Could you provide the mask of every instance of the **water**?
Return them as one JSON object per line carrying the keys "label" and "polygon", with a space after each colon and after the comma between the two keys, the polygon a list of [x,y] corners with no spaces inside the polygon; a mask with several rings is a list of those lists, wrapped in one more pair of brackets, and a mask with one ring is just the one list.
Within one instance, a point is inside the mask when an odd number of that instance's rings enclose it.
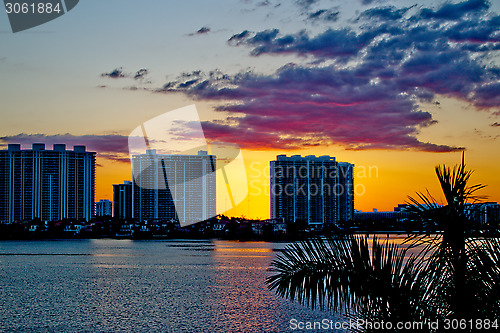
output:
{"label": "water", "polygon": [[215,241],[137,241],[103,239],[99,240],[27,241],[0,242],[0,331],[11,332],[290,332],[290,320],[294,318],[303,321],[319,321],[325,318],[337,320],[331,312],[313,311],[299,304],[279,297],[266,288],[265,279],[270,273],[266,271],[276,254],[274,250],[284,248],[283,243]]}

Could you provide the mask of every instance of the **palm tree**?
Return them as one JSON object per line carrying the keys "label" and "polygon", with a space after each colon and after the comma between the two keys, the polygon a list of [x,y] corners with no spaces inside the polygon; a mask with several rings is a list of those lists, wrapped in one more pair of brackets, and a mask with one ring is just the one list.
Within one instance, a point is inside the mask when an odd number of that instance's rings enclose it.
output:
{"label": "palm tree", "polygon": [[467,170],[462,154],[462,163],[453,167],[437,166],[435,170],[447,204],[443,206],[437,205],[435,199],[429,194],[417,193],[417,198],[408,198],[411,204],[410,209],[416,218],[426,223],[426,230],[442,232],[437,234],[418,235],[408,238],[407,242],[411,245],[424,245],[422,257],[427,259],[426,272],[430,296],[435,295],[440,295],[435,310],[439,310],[445,317],[464,319],[484,318],[487,313],[497,318],[500,314],[498,300],[499,279],[498,258],[500,251],[498,239],[494,238],[479,238],[474,236],[477,232],[477,225],[472,219],[473,212],[481,207],[478,201],[484,198],[474,194],[485,186],[481,184],[468,185],[473,171]]}
{"label": "palm tree", "polygon": [[[367,237],[340,236],[323,239],[312,239],[289,245],[273,262],[270,271],[276,273],[267,279],[269,289],[275,289],[278,295],[298,301],[307,306],[330,309],[351,318],[391,321],[413,321],[452,318],[465,320],[472,319],[498,319],[500,315],[500,246],[498,239],[473,237],[475,227],[470,218],[472,208],[478,206],[469,204],[481,199],[474,194],[484,185],[468,185],[472,171],[466,170],[463,155],[462,163],[452,168],[438,165],[435,170],[446,200],[446,205],[440,207],[429,192],[417,194],[417,198],[408,198],[413,218],[424,223],[430,234],[409,236],[406,240],[408,247],[400,248],[388,242],[382,243],[373,238],[371,252]],[[410,249],[421,248],[415,255],[410,255]]]}

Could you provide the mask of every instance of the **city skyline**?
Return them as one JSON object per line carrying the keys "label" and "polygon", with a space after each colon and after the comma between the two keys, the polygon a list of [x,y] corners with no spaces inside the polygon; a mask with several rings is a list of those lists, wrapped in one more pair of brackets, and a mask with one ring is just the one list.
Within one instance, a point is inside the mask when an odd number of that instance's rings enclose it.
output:
{"label": "city skyline", "polygon": [[[365,211],[390,209],[417,191],[439,192],[433,169],[438,164],[454,165],[459,162],[462,148],[469,168],[475,170],[473,181],[489,185],[483,192],[492,201],[500,201],[500,155],[500,136],[498,31],[500,2],[478,0],[458,1],[321,1],[226,1],[168,4],[158,0],[151,1],[146,9],[138,2],[124,4],[116,0],[103,2],[90,0],[81,3],[63,17],[32,29],[12,35],[6,14],[0,14],[0,50],[1,149],[10,143],[20,143],[25,148],[35,142],[80,144],[97,153],[96,198],[112,200],[112,185],[133,179],[126,139],[135,127],[165,112],[195,103],[207,141],[212,144],[222,141],[241,146],[247,172],[249,196],[236,207],[228,211],[227,215],[270,218],[268,163],[278,155],[330,155],[355,165],[356,209]],[[179,133],[179,140],[189,140],[189,133]],[[219,199],[218,207],[223,209],[227,204]]]}

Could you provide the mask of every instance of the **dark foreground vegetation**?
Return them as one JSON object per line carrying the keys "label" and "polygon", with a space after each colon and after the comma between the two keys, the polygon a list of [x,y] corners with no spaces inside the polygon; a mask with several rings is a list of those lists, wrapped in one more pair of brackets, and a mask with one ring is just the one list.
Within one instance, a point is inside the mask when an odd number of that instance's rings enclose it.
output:
{"label": "dark foreground vegetation", "polygon": [[[436,167],[436,173],[446,200],[446,206],[437,205],[430,193],[419,193],[409,200],[414,221],[418,221],[429,230],[441,230],[438,234],[408,236],[403,247],[393,244],[351,235],[311,239],[292,244],[273,261],[271,270],[274,274],[267,279],[268,286],[280,295],[300,302],[313,308],[317,307],[341,313],[348,319],[380,324],[385,321],[384,331],[394,331],[442,332],[446,330],[470,332],[481,331],[497,331],[500,326],[500,240],[495,237],[483,237],[477,233],[477,227],[467,212],[470,203],[482,199],[475,194],[483,185],[468,185],[472,172],[467,170],[462,158],[462,163],[452,168],[441,166]],[[351,331],[367,332],[380,330],[380,325],[350,326]],[[424,323],[417,328],[398,329],[396,323]]]}

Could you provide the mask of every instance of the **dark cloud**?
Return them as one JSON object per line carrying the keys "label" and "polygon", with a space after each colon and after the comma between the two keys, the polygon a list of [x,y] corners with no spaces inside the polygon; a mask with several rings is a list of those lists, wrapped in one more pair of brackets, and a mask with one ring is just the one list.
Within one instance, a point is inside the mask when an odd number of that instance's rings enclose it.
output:
{"label": "dark cloud", "polygon": [[243,45],[253,47],[250,55],[257,56],[265,54],[296,54],[302,56],[311,56],[321,59],[328,59],[333,58],[346,60],[358,54],[361,49],[369,44],[374,37],[373,34],[358,34],[349,29],[329,29],[322,33],[312,37],[305,31],[301,31],[295,34],[281,35],[278,29],[270,29],[255,33],[247,31],[232,36],[228,41],[230,45]]}
{"label": "dark cloud", "polygon": [[489,0],[469,0],[461,2],[457,3],[446,3],[437,9],[435,10],[427,8],[422,9],[420,13],[421,17],[427,19],[436,19],[457,20],[465,16],[478,13],[483,12],[489,9],[490,5]]}
{"label": "dark cloud", "polygon": [[133,78],[136,80],[144,79],[147,74],[149,73],[148,69],[144,68],[140,68],[135,74]]}
{"label": "dark cloud", "polygon": [[[146,68],[142,68],[138,70],[134,73],[127,73],[123,71],[122,67],[119,67],[108,73],[103,73],[102,72],[101,77],[107,77],[115,79],[128,78],[129,78],[142,81],[144,83],[151,83],[149,82],[151,81],[147,80],[147,75],[149,74],[149,70]],[[104,86],[99,86],[102,87],[106,87]]]}
{"label": "dark cloud", "polygon": [[108,73],[102,73],[101,76],[104,77],[115,78],[113,79],[123,78],[127,77],[127,75],[123,73],[121,66],[120,68],[117,68],[112,71]]}
{"label": "dark cloud", "polygon": [[[500,49],[500,15],[484,15],[480,17],[469,17],[464,13],[459,20],[447,20],[434,18],[429,14],[421,14],[429,11],[433,13],[450,12],[450,9],[444,10],[450,4],[446,4],[436,10],[425,8],[407,18],[403,17],[416,6],[399,8],[392,6],[387,6],[371,8],[360,13],[356,20],[361,24],[361,31],[349,27],[338,29],[329,29],[317,35],[311,35],[304,30],[294,34],[281,34],[279,29],[270,29],[257,32],[244,31],[229,38],[229,45],[246,46],[251,48],[251,55],[256,56],[267,54],[295,54],[303,56],[312,56],[320,60],[347,60],[355,56],[369,46],[374,51],[378,45],[382,52],[410,51],[413,46],[421,50],[426,48],[435,50],[444,47],[449,47],[451,43],[460,43],[453,48],[468,52],[484,52]],[[471,13],[482,13],[483,9],[476,0],[470,0],[465,4],[456,4],[450,8],[466,8]],[[338,15],[336,11],[323,9],[308,13],[310,19],[321,18],[326,19],[331,14],[334,21]]]}
{"label": "dark cloud", "polygon": [[[229,119],[206,122],[202,124],[207,138],[214,141],[232,142],[246,148],[259,149],[294,149],[339,143],[348,149],[390,149],[449,152],[464,148],[417,140],[420,130],[436,122],[430,113],[420,110],[421,102],[433,103],[438,96],[456,98],[493,113],[500,108],[500,69],[492,62],[486,65],[490,50],[499,48],[499,18],[488,11],[489,2],[470,0],[455,4],[446,3],[436,8],[382,6],[365,10],[353,20],[355,27],[331,28],[314,35],[304,30],[290,34],[282,34],[277,28],[256,32],[244,31],[231,37],[228,42],[231,46],[248,47],[252,56],[277,55],[285,54],[308,58],[303,64],[287,64],[270,74],[261,74],[248,71],[230,75],[218,71],[185,73],[164,85],[158,92],[181,92],[193,98],[220,103],[216,110],[230,114]],[[301,3],[301,8],[321,16],[324,12],[311,10],[315,0]]]}
{"label": "dark cloud", "polygon": [[335,22],[338,20],[340,12],[336,10],[321,9],[308,14],[308,20],[317,21],[323,20],[321,21]]}
{"label": "dark cloud", "polygon": [[498,49],[500,38],[500,16],[497,15],[485,20],[481,20],[479,26],[476,21],[468,20],[461,21],[451,25],[448,29],[445,30],[444,35],[452,41],[464,43],[464,42],[468,42],[478,46],[488,46],[482,44],[487,43],[494,44],[489,46],[495,49]]}
{"label": "dark cloud", "polygon": [[305,17],[305,21],[316,22],[320,21],[330,23],[338,21],[340,12],[339,13],[338,7],[328,9],[324,8],[313,8],[320,4],[320,0],[294,0],[294,4],[299,8],[300,15]]}
{"label": "dark cloud", "polygon": [[371,5],[377,3],[383,3],[387,1],[388,0],[360,0],[361,4],[364,5]]}
{"label": "dark cloud", "polygon": [[393,6],[385,6],[379,7],[369,9],[362,12],[358,18],[359,19],[365,19],[386,20],[397,20],[402,18],[411,7],[404,8],[398,9]]}
{"label": "dark cloud", "polygon": [[207,34],[212,30],[208,27],[204,26],[202,27],[195,32],[193,33],[188,34],[188,36],[192,36],[199,35]]}
{"label": "dark cloud", "polygon": [[0,137],[0,144],[16,143],[20,144],[25,148],[30,148],[33,143],[41,142],[46,144],[46,149],[52,149],[52,144],[65,143],[68,149],[70,149],[75,145],[84,145],[87,147],[87,151],[93,151],[97,152],[97,156],[119,162],[129,162],[128,151],[128,137],[123,135],[116,134],[94,135],[83,135],[61,134],[50,135],[42,134],[26,134],[22,133],[16,135]]}
{"label": "dark cloud", "polygon": [[239,41],[244,40],[251,34],[251,32],[247,30],[244,30],[244,31],[238,34],[233,35],[229,40],[229,42],[239,43]]}

